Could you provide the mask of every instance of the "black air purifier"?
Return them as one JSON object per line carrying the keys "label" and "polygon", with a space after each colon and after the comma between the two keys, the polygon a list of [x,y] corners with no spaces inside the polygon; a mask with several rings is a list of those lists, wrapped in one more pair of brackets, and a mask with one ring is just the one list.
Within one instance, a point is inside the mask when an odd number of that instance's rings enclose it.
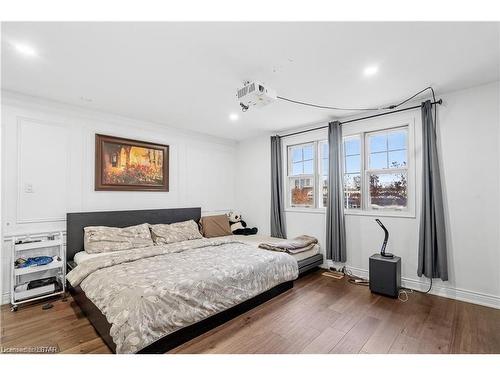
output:
{"label": "black air purifier", "polygon": [[397,298],[401,284],[401,258],[385,252],[385,250],[389,236],[389,232],[379,219],[375,219],[384,231],[385,235],[383,244],[380,253],[372,255],[369,259],[369,285],[371,292],[395,298]]}
{"label": "black air purifier", "polygon": [[397,298],[401,284],[401,258],[396,256],[389,258],[382,257],[380,254],[373,254],[369,260],[369,285],[371,292],[395,298]]}

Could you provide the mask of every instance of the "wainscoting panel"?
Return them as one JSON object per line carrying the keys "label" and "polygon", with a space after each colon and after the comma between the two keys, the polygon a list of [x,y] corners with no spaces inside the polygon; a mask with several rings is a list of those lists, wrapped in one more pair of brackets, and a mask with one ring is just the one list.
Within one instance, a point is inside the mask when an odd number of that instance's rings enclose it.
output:
{"label": "wainscoting panel", "polygon": [[26,223],[61,221],[65,220],[68,167],[68,131],[64,126],[21,117],[18,120],[18,185],[17,224]]}

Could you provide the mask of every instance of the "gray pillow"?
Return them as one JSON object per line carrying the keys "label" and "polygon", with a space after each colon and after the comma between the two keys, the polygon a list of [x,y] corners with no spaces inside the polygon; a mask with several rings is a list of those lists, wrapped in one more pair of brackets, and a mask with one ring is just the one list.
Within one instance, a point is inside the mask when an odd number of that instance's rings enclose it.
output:
{"label": "gray pillow", "polygon": [[146,247],[154,245],[149,228],[149,224],[144,224],[123,228],[100,226],[92,226],[84,228],[84,248],[87,253],[100,253],[132,249]]}
{"label": "gray pillow", "polygon": [[193,220],[181,222],[170,224],[160,224],[150,225],[153,239],[156,245],[166,244],[190,240],[203,238],[199,231],[197,223]]}

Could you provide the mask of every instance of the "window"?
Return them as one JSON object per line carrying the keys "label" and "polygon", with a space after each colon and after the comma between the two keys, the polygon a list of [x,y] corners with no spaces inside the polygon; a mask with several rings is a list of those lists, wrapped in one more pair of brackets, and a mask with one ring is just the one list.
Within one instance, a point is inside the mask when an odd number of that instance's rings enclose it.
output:
{"label": "window", "polygon": [[315,155],[314,143],[288,146],[288,174],[290,202],[290,207],[315,207],[314,191],[315,167],[314,163]]}
{"label": "window", "polygon": [[394,129],[364,133],[357,135],[345,137],[343,141],[344,179],[344,202],[346,210],[402,211],[408,209],[408,126]]}
{"label": "window", "polygon": [[[354,133],[354,129],[349,129],[343,139],[342,162],[344,189],[344,205],[346,212],[365,214],[371,212],[394,214],[398,212],[414,214],[414,190],[409,182],[414,180],[413,164],[410,132],[411,124],[394,128],[365,132]],[[315,140],[298,144],[285,144],[287,157],[284,163],[286,170],[287,208],[309,209],[321,211],[327,206],[328,193],[329,146],[324,134],[314,134]]]}
{"label": "window", "polygon": [[347,209],[361,209],[361,143],[359,135],[353,137],[348,137],[344,138],[343,145],[344,152],[343,155],[344,185],[344,204]]}
{"label": "window", "polygon": [[320,163],[319,167],[320,173],[319,180],[320,178],[320,197],[321,207],[326,207],[327,203],[328,193],[328,177],[329,159],[328,161],[329,155],[328,142],[326,141],[319,142],[320,158]]}
{"label": "window", "polygon": [[366,170],[368,185],[368,208],[375,210],[385,209],[402,210],[407,208],[408,195],[407,188],[408,173],[407,150],[407,128],[399,129],[373,133],[366,133],[366,139],[368,160]]}
{"label": "window", "polygon": [[288,187],[288,207],[317,208],[321,208],[326,207],[326,202],[328,194],[327,184],[328,182],[328,144],[326,140],[322,140],[301,144],[288,146],[288,169],[287,173]]}

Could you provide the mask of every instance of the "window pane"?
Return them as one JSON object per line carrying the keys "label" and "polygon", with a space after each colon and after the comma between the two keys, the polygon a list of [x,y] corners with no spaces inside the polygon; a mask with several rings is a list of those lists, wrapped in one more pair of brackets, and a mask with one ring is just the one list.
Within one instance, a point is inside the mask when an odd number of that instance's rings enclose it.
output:
{"label": "window pane", "polygon": [[393,151],[389,152],[389,168],[395,168],[406,167],[407,163],[406,158],[406,152],[405,150],[403,151]]}
{"label": "window pane", "polygon": [[292,166],[292,175],[296,175],[303,174],[303,163],[301,162],[297,163],[293,163]]}
{"label": "window pane", "polygon": [[370,144],[370,153],[375,152],[386,151],[387,149],[387,134],[378,134],[376,135],[371,135],[369,136]]}
{"label": "window pane", "polygon": [[402,173],[394,173],[372,174],[369,175],[369,189],[370,207],[373,209],[382,209],[386,208],[395,209],[403,209],[407,207],[407,172]]}
{"label": "window pane", "polygon": [[302,148],[300,147],[295,147],[293,148],[292,149],[292,162],[297,162],[302,161]]}
{"label": "window pane", "polygon": [[346,156],[345,159],[345,173],[355,173],[360,172],[360,166],[361,160],[359,155],[355,156]]}
{"label": "window pane", "polygon": [[361,208],[361,178],[360,174],[344,174],[344,200],[345,208],[352,209]]}
{"label": "window pane", "polygon": [[328,174],[328,143],[324,141],[319,143],[319,147],[320,167],[320,176],[327,176]]}
{"label": "window pane", "polygon": [[314,172],[313,160],[311,160],[303,162],[304,168],[304,174],[313,174]]}
{"label": "window pane", "polygon": [[313,145],[305,145],[307,146],[303,146],[303,160],[312,160],[313,158]]}
{"label": "window pane", "polygon": [[321,143],[320,150],[321,158],[328,158],[329,152],[328,144],[327,142],[325,143]]}
{"label": "window pane", "polygon": [[407,134],[407,130],[401,130],[403,131],[391,132],[388,136],[388,146],[389,150],[398,150],[405,149],[407,148],[406,141]]}
{"label": "window pane", "polygon": [[289,184],[291,191],[290,190],[291,204],[292,207],[314,207],[314,188],[312,184],[313,178],[309,177],[307,178],[291,178]]}
{"label": "window pane", "polygon": [[370,156],[370,169],[384,169],[388,168],[387,163],[387,154],[386,152],[382,152],[380,153],[371,153]]}
{"label": "window pane", "polygon": [[361,150],[360,143],[361,143],[359,138],[353,138],[349,139],[344,140],[344,151],[345,155],[353,155],[360,154],[360,148]]}
{"label": "window pane", "polygon": [[328,176],[328,167],[329,167],[328,163],[328,159],[322,159],[321,162],[321,174],[324,176]]}

